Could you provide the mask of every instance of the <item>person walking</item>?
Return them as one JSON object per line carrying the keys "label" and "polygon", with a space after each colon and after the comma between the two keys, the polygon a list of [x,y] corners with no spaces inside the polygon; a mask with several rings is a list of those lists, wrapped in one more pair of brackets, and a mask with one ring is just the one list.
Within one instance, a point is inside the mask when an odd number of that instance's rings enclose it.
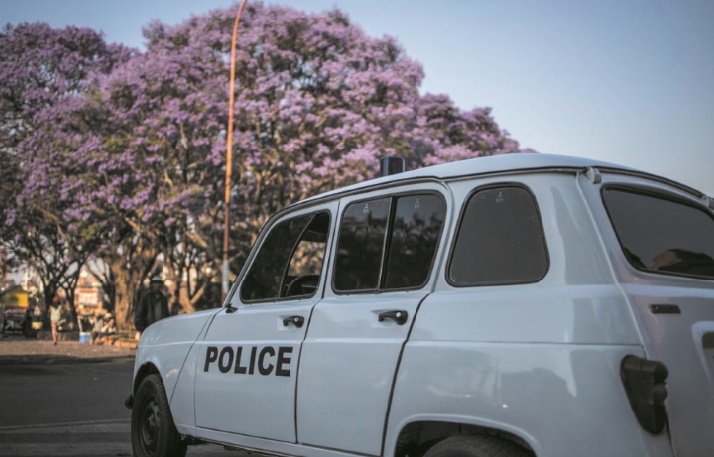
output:
{"label": "person walking", "polygon": [[150,282],[150,290],[141,297],[135,312],[135,327],[139,332],[143,332],[147,327],[169,315],[167,298],[162,291],[163,282],[159,276],[154,276]]}
{"label": "person walking", "polygon": [[50,311],[50,319],[52,339],[54,345],[57,345],[58,339],[58,326],[61,319],[61,309],[59,300],[59,296],[54,296],[52,300]]}

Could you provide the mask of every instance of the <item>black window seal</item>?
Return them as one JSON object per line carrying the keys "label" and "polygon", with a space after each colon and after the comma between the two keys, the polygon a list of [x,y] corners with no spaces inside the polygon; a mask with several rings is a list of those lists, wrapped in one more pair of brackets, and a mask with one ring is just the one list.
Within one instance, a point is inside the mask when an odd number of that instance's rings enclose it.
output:
{"label": "black window seal", "polygon": [[[314,297],[320,287],[318,282],[318,286],[312,294],[297,295],[286,297],[274,297],[266,299],[252,300],[245,300],[242,295],[242,291],[245,283],[244,279],[249,275],[255,261],[259,252],[256,250],[256,254],[248,267],[244,276],[241,281],[237,294],[241,304],[249,305],[267,303],[275,303],[300,300]],[[301,233],[299,240],[303,235],[316,216],[321,213],[327,213],[331,225],[332,221],[332,212],[327,208],[322,208],[312,212],[308,212],[283,219],[277,220],[266,234],[264,239],[267,239],[271,231],[279,224],[303,216],[311,215],[312,217]],[[323,259],[322,271],[320,277],[320,283],[323,280],[326,267],[327,251]],[[330,231],[328,227],[327,240],[325,244],[326,251],[329,243]],[[291,251],[289,260],[292,259],[297,244]],[[258,250],[262,249],[265,241],[263,241],[258,248]],[[283,280],[287,274],[287,269],[283,274]],[[281,291],[283,285],[281,280]],[[289,261],[286,268],[289,268]]]}
{"label": "black window seal", "polygon": [[[335,283],[336,255],[332,268],[332,275],[331,282],[332,292],[337,295],[377,294],[418,290],[424,288],[431,280],[439,249],[445,228],[448,222],[447,216],[449,208],[444,195],[439,191],[432,189],[426,189],[415,191],[406,191],[375,197],[355,200],[347,204],[342,211],[340,223],[336,225],[337,237],[334,244],[335,252],[339,246],[339,235],[346,209],[353,204],[382,199],[386,198],[390,198],[390,212],[385,241],[383,247],[382,263],[380,267],[379,288],[346,290],[339,290],[335,288]],[[388,260],[388,254],[387,249],[391,242],[393,218],[396,213],[396,206],[394,203],[398,198],[408,196],[416,196],[419,195],[434,195],[441,199],[444,206],[444,219],[429,269],[429,273],[423,283],[417,286],[406,287],[402,288],[391,288],[387,289],[381,287],[385,280],[384,276]],[[393,209],[395,214],[391,214]]]}
{"label": "black window seal", "polygon": [[[460,211],[459,217],[449,251],[448,259],[444,273],[446,282],[451,286],[457,288],[486,287],[495,287],[515,285],[530,284],[541,282],[548,274],[550,270],[550,260],[549,251],[542,218],[539,202],[531,188],[522,182],[508,181],[507,182],[491,183],[474,188],[466,197],[463,202]],[[522,189],[528,193],[533,200],[539,224],[541,237],[544,249],[546,263],[546,267],[541,277],[535,280],[469,284],[458,284],[451,280],[449,273],[451,269],[456,243],[461,230],[467,207],[473,197],[480,192],[493,189],[513,188],[514,187]]]}
{"label": "black window seal", "polygon": [[620,251],[627,264],[637,271],[647,274],[651,274],[657,276],[692,279],[703,281],[714,281],[714,278],[673,272],[661,272],[646,268],[641,268],[632,263],[625,251],[626,250],[614,223],[611,213],[605,200],[605,192],[609,190],[617,190],[669,201],[673,203],[684,205],[704,213],[714,221],[714,216],[711,210],[706,206],[699,203],[667,191],[659,189],[655,190],[643,185],[609,184],[601,187],[600,192],[601,201],[609,220],[611,227],[620,247]]}
{"label": "black window seal", "polygon": [[387,264],[389,260],[389,253],[391,248],[394,230],[393,229],[393,225],[396,217],[398,197],[392,196],[390,199],[390,211],[388,216],[387,231],[385,235],[383,246],[383,253],[380,268],[380,273],[378,281],[378,290],[385,290]]}

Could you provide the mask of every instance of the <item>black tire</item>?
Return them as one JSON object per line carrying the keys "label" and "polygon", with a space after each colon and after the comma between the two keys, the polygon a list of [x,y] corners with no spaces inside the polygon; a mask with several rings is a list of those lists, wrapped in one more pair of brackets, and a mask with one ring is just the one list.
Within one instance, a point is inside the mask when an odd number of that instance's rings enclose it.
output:
{"label": "black tire", "polygon": [[135,457],[184,457],[187,449],[186,444],[182,443],[173,421],[163,384],[160,376],[155,374],[145,377],[137,391],[132,410],[131,431],[133,452]]}
{"label": "black tire", "polygon": [[531,457],[533,454],[517,445],[506,440],[488,436],[456,436],[444,440],[438,443],[428,450],[424,457]]}

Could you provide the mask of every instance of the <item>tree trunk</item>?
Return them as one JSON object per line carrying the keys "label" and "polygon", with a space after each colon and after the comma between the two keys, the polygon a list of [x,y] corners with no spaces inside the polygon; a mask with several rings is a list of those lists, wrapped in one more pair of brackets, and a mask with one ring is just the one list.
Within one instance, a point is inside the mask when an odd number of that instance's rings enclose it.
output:
{"label": "tree trunk", "polygon": [[114,311],[118,327],[125,329],[134,327],[133,315],[134,311],[134,306],[138,299],[138,295],[143,280],[146,275],[137,272],[141,268],[125,269],[123,259],[109,264],[115,281],[115,296]]}
{"label": "tree trunk", "polygon": [[183,313],[188,313],[195,312],[195,309],[190,299],[189,291],[190,283],[187,279],[187,281],[182,281],[181,286],[179,289],[179,295],[178,300]]}
{"label": "tree trunk", "polygon": [[116,318],[117,325],[121,328],[131,328],[134,326],[133,313],[133,306],[139,287],[141,279],[133,277],[131,273],[121,266],[122,261],[111,263],[112,276],[115,278],[114,311]]}
{"label": "tree trunk", "polygon": [[170,315],[178,315],[182,308],[182,306],[180,299],[180,293],[183,283],[183,270],[181,265],[176,263],[174,257],[171,257],[164,253],[164,257],[170,267],[168,269],[168,279],[173,283],[174,287],[171,294],[168,298],[169,312]]}
{"label": "tree trunk", "polygon": [[80,272],[83,266],[83,262],[77,265],[74,273],[70,276],[65,277],[63,282],[59,285],[65,293],[65,297],[69,306],[71,322],[77,323],[79,330],[79,323],[75,303],[75,290],[80,276]]}
{"label": "tree trunk", "polygon": [[153,268],[159,251],[153,247],[145,237],[126,237],[124,242],[116,247],[104,260],[110,270],[114,285],[114,308],[117,326],[121,329],[133,328],[134,305],[137,301],[143,280],[150,274]]}

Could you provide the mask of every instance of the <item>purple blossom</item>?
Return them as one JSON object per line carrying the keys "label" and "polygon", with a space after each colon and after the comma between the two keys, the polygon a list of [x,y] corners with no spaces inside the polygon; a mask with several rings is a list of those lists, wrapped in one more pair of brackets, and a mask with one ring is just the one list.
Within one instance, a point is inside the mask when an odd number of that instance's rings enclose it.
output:
{"label": "purple blossom", "polygon": [[[3,131],[2,144],[11,144],[23,161],[19,174],[24,184],[17,192],[17,208],[4,212],[7,225],[18,225],[24,210],[35,202],[57,213],[82,243],[94,246],[94,254],[109,261],[127,255],[144,242],[163,254],[172,271],[180,271],[195,251],[219,272],[225,168],[229,49],[235,8],[215,10],[172,26],[153,21],[145,29],[146,53],[106,44],[100,34],[87,29],[69,28],[55,30],[44,24],[24,24],[0,34],[0,55],[16,57],[0,69],[0,107],[5,113],[19,105],[21,124]],[[515,151],[519,145],[495,123],[488,107],[462,111],[446,95],[418,95],[424,71],[392,37],[370,38],[339,9],[310,15],[285,6],[256,4],[245,12],[237,47],[231,222],[231,256],[241,263],[261,226],[272,213],[302,198],[375,176],[382,155],[404,155],[410,168],[466,158]],[[29,46],[33,39],[42,45]]]}

